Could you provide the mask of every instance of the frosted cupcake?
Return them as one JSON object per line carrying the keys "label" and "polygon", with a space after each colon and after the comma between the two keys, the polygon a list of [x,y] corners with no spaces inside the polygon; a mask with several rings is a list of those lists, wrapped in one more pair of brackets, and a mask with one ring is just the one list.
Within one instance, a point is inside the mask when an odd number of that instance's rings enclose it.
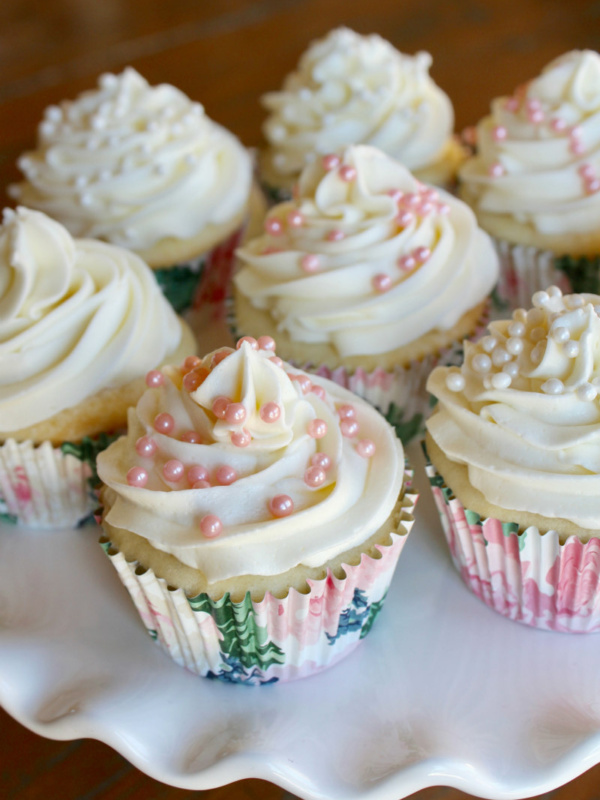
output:
{"label": "frosted cupcake", "polygon": [[265,222],[266,231],[237,252],[242,266],[235,277],[235,323],[239,332],[256,336],[261,330],[276,336],[282,357],[328,375],[387,412],[391,407],[395,422],[408,436],[417,430],[427,405],[424,381],[441,354],[447,358],[464,337],[474,333],[483,318],[488,297],[498,278],[498,260],[489,237],[479,229],[470,208],[453,196],[421,184],[404,166],[377,149],[363,145],[348,148],[341,157],[329,155],[306,167],[300,179],[296,199],[272,208]]}
{"label": "frosted cupcake", "polygon": [[533,295],[534,309],[515,311],[512,319],[490,323],[490,334],[475,344],[466,342],[464,364],[459,368],[436,368],[427,385],[439,402],[428,424],[427,449],[432,465],[429,469],[435,497],[455,563],[468,587],[485,603],[507,617],[543,629],[576,632],[600,631],[600,461],[598,457],[600,437],[600,368],[597,356],[600,345],[600,296],[585,294],[562,295],[557,286]]}
{"label": "frosted cupcake", "polygon": [[473,208],[482,227],[495,237],[504,263],[504,291],[507,296],[515,295],[517,304],[528,304],[532,292],[543,288],[556,280],[566,286],[565,272],[575,291],[598,291],[598,257],[600,245],[600,56],[595,51],[571,51],[549,64],[537,78],[517,88],[513,96],[493,100],[490,114],[477,126],[477,152],[460,170],[461,197]]}
{"label": "frosted cupcake", "polygon": [[297,69],[285,79],[282,90],[266,94],[261,101],[270,113],[262,128],[268,144],[260,158],[261,175],[269,193],[275,201],[287,199],[302,169],[313,159],[358,143],[376,146],[403,163],[423,181],[443,186],[451,185],[464,153],[453,134],[454,116],[450,100],[428,75],[432,58],[427,52],[409,56],[401,53],[379,35],[362,36],[346,28],[339,28],[313,43],[300,59]]}
{"label": "frosted cupcake", "polygon": [[302,677],[339,661],[366,635],[382,605],[398,557],[410,529],[415,498],[407,493],[402,448],[392,429],[374,409],[326,379],[315,382],[276,357],[272,338],[238,341],[238,349],[224,348],[200,359],[187,359],[184,370],[165,368],[160,384],[146,392],[130,415],[128,433],[99,455],[98,470],[103,482],[105,547],[151,634],[178,663],[199,674],[232,682],[259,683]]}
{"label": "frosted cupcake", "polygon": [[0,517],[36,526],[72,525],[90,513],[97,503],[88,485],[94,474],[96,451],[108,443],[108,435],[126,424],[128,406],[136,403],[145,388],[145,374],[168,359],[177,360],[194,349],[193,334],[167,303],[147,266],[133,253],[98,241],[73,239],[66,229],[40,212],[21,208],[4,211],[4,223],[0,228]]}
{"label": "frosted cupcake", "polygon": [[239,233],[247,215],[252,181],[252,164],[248,153],[235,136],[207,117],[201,104],[193,102],[173,86],[163,84],[153,87],[131,67],[119,75],[107,74],[100,76],[97,89],[81,94],[75,101],[49,107],[39,128],[37,148],[18,159],[26,180],[10,188],[13,196],[25,205],[41,210],[64,224],[73,236],[100,239],[136,252],[150,265],[177,311],[189,307],[203,269],[211,266],[227,274]]}

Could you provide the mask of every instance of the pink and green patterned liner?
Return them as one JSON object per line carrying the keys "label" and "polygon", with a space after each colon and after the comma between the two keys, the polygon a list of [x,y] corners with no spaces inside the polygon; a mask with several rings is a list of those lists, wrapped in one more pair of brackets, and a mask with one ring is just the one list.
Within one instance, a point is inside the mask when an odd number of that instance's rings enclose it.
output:
{"label": "pink and green patterned liner", "polygon": [[[349,654],[369,632],[383,605],[397,562],[414,522],[413,513],[418,496],[406,492],[394,513],[397,517],[397,532],[391,534],[391,545],[377,547],[381,558],[372,558],[364,554],[357,566],[344,565],[345,577],[339,578],[329,571],[323,580],[308,580],[310,591],[304,595],[292,588],[283,600],[267,593],[262,601],[254,602],[248,593],[242,602],[233,602],[228,593],[216,602],[204,593],[190,599],[182,589],[172,589],[151,570],[141,571],[136,562],[130,562],[106,540],[102,545],[130,595],[150,635],[176,663],[201,676],[226,682],[255,685],[292,680],[314,674],[334,664]],[[407,471],[405,477],[408,487],[413,474]]]}
{"label": "pink and green patterned liner", "polygon": [[551,530],[542,534],[533,526],[519,534],[517,523],[506,523],[494,518],[482,518],[476,513],[464,507],[447,486],[432,464],[425,467],[454,564],[467,587],[489,607],[508,618],[539,629],[572,633],[590,633],[600,631],[600,538],[594,538],[584,544],[575,536],[570,537],[561,545],[557,532]]}

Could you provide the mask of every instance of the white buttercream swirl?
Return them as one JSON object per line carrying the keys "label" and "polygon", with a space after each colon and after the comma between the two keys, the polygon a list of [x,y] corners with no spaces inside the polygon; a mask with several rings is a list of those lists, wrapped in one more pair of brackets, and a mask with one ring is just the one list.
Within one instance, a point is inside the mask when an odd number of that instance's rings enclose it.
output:
{"label": "white buttercream swirl", "polygon": [[[257,308],[268,310],[279,330],[287,331],[294,341],[331,344],[341,356],[385,353],[415,340],[427,331],[450,329],[468,309],[473,308],[488,295],[498,278],[498,262],[489,237],[478,228],[473,214],[465,204],[449,194],[421,185],[404,166],[375,148],[360,145],[348,148],[337,166],[328,170],[321,159],[306,168],[300,179],[297,198],[272,209],[266,223],[267,231],[274,220],[282,230],[254,239],[237,253],[243,265],[235,279],[238,290]],[[319,260],[316,270],[308,273],[302,266],[310,256]],[[355,170],[355,178],[344,180],[344,170]],[[289,215],[300,213],[301,222]]]}
{"label": "white buttercream swirl", "polygon": [[549,64],[538,77],[517,89],[514,97],[493,100],[490,115],[482,120],[477,127],[477,154],[463,165],[460,175],[465,197],[476,210],[488,214],[508,216],[544,235],[596,231],[600,217],[600,55],[592,50],[569,52]]}
{"label": "white buttercream swirl", "polygon": [[404,55],[378,35],[362,36],[346,28],[339,28],[312,44],[300,59],[297,70],[286,78],[282,91],[267,93],[261,101],[271,113],[264,125],[264,134],[273,150],[273,167],[284,176],[298,173],[314,155],[338,151],[349,144],[364,143],[379,147],[414,170],[435,163],[452,134],[454,119],[449,97],[433,82],[428,73],[432,58],[426,52],[413,56]]}
{"label": "white buttercream swirl", "polygon": [[600,511],[600,296],[584,294],[562,296],[557,286],[536,294],[532,311],[516,310],[512,319],[490,323],[490,335],[476,344],[465,342],[465,361],[461,369],[437,367],[429,377],[428,390],[439,399],[438,410],[427,423],[432,437],[450,460],[467,465],[470,484],[481,491],[488,501],[503,508],[565,519],[584,528],[597,529]]}
{"label": "white buttercream swirl", "polygon": [[[254,350],[245,342],[238,350],[223,349],[230,354],[212,369],[198,389],[189,392],[181,386],[181,371],[166,369],[164,385],[146,392],[130,415],[128,434],[98,456],[98,472],[104,482],[117,494],[105,518],[110,525],[138,533],[159,549],[172,554],[184,563],[201,569],[210,583],[245,574],[265,575],[280,574],[300,564],[316,567],[364,541],[384,523],[394,507],[401,489],[404,464],[402,447],[388,423],[374,409],[345,390],[322,378],[317,382],[327,390],[323,398],[288,377],[299,372],[272,362],[272,351]],[[207,468],[211,487],[192,489],[186,477],[176,482],[164,479],[163,464],[175,458],[188,469],[195,464]],[[216,417],[211,408],[220,395],[242,404],[247,412],[245,422],[234,425]],[[303,478],[316,452],[327,454],[331,461],[323,485],[311,488]],[[343,437],[336,408],[347,403],[354,405],[360,433],[352,438]],[[282,493],[293,499],[294,512],[278,519],[269,511],[269,501]],[[224,526],[217,538],[205,538],[198,527],[204,515],[217,515]],[[149,477],[145,487],[127,485],[127,472],[136,464],[146,469]],[[157,451],[151,458],[141,458],[136,451],[135,442],[144,435],[156,441]],[[169,435],[155,431],[154,418],[165,411],[172,416],[176,425]],[[267,402],[277,403],[281,412],[278,421],[267,423],[262,420],[259,409]],[[223,464],[235,468],[237,479],[229,485],[219,485],[214,474]],[[327,433],[318,440],[308,434],[308,424],[315,419],[325,420]],[[233,446],[230,435],[244,427],[252,437],[246,448]],[[357,453],[357,441],[363,438],[372,440],[377,451],[370,459]],[[182,441],[180,437],[191,430],[200,434],[201,443]],[[210,369],[215,354],[209,354],[199,366]]]}
{"label": "white buttercream swirl", "polygon": [[100,389],[125,384],[165,360],[179,346],[182,326],[164,298],[149,268],[134,254],[104,243],[88,240],[74,240],[63,226],[41,213],[22,208],[4,211],[4,223],[0,228],[0,430],[11,431],[31,426],[77,404]]}
{"label": "white buttercream swirl", "polygon": [[165,238],[187,239],[197,236],[209,224],[220,225],[242,215],[249,196],[252,171],[250,157],[237,138],[209,119],[200,104],[191,101],[180,91],[167,83],[152,87],[131,67],[119,75],[107,74],[100,77],[98,89],[81,94],[75,101],[49,107],[38,131],[38,148],[20,157],[19,164],[27,180],[10,188],[22,204],[44,211],[64,224],[74,236],[97,238],[138,251],[146,250]]}

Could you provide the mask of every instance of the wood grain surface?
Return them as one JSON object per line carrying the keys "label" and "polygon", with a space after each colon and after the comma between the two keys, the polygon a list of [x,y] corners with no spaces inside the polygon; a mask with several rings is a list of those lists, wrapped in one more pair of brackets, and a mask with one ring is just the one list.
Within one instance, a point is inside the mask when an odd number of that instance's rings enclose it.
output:
{"label": "wood grain surface", "polygon": [[[258,100],[263,92],[278,87],[311,39],[324,35],[330,29],[343,23],[362,33],[378,32],[407,54],[426,49],[433,55],[432,76],[454,101],[457,131],[476,122],[487,111],[490,100],[536,74],[549,60],[572,48],[600,49],[600,2],[577,0],[301,0],[63,0],[2,0],[0,7],[0,186],[3,204],[9,203],[4,188],[19,176],[15,163],[19,154],[34,144],[36,126],[46,105],[71,97],[95,85],[97,74],[133,65],[152,83],[170,82],[204,105],[210,116],[237,134],[246,145],[260,145],[263,114]],[[213,800],[289,800],[292,796],[267,782],[248,780],[206,792],[188,792],[163,785],[143,775],[107,746],[93,741],[54,742],[33,735],[0,710],[0,799],[5,800],[151,800],[192,796]],[[555,800],[597,800],[600,796],[600,766],[564,787],[543,796]],[[465,800],[470,796],[441,786],[416,793],[412,800]]]}

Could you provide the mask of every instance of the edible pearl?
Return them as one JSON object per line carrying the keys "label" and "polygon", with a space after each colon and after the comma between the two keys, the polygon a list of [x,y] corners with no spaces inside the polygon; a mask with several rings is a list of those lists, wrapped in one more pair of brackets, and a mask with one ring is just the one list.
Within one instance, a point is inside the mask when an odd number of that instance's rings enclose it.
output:
{"label": "edible pearl", "polygon": [[472,360],[472,367],[475,371],[479,373],[484,374],[490,371],[492,364],[491,359],[487,355],[483,353],[479,353],[474,356]]}
{"label": "edible pearl", "polygon": [[577,388],[576,392],[577,398],[585,402],[590,402],[594,400],[597,396],[598,392],[597,388],[589,383],[584,383]]}
{"label": "edible pearl", "polygon": [[200,529],[203,535],[207,538],[216,538],[222,532],[223,526],[221,520],[215,515],[209,514],[202,517],[199,524]]}
{"label": "edible pearl", "polygon": [[369,458],[373,457],[376,451],[376,447],[373,441],[367,439],[363,439],[358,441],[356,448],[358,455],[364,458]]}
{"label": "edible pearl", "polygon": [[196,489],[200,489],[211,488],[211,485],[209,481],[205,480],[200,480],[193,483],[191,488]]}
{"label": "edible pearl", "polygon": [[535,307],[542,307],[549,301],[549,296],[547,292],[543,291],[538,291],[533,294],[532,298],[532,302]]}
{"label": "edible pearl", "polygon": [[327,241],[334,242],[342,241],[345,237],[345,233],[339,229],[335,229],[328,232],[325,237]]}
{"label": "edible pearl", "polygon": [[413,223],[415,219],[414,213],[407,209],[400,212],[396,218],[398,222],[404,229]]}
{"label": "edible pearl", "polygon": [[373,277],[372,282],[373,287],[376,291],[380,293],[384,293],[388,291],[392,288],[392,281],[389,275],[383,273],[379,273]]}
{"label": "edible pearl", "polygon": [[146,385],[150,388],[156,388],[165,384],[165,377],[160,371],[156,370],[150,370],[146,375],[145,379]]}
{"label": "edible pearl", "polygon": [[326,474],[324,470],[317,466],[311,466],[305,471],[304,478],[306,485],[312,488],[316,488],[322,485],[326,480]]}
{"label": "edible pearl", "polygon": [[264,335],[258,338],[257,342],[259,350],[265,350],[274,352],[276,348],[276,344],[274,339],[270,336]]}
{"label": "edible pearl", "polygon": [[340,429],[343,436],[347,438],[352,438],[358,434],[359,429],[359,425],[355,420],[351,419],[343,419],[340,423]]}
{"label": "edible pearl", "polygon": [[253,351],[257,351],[259,348],[258,341],[254,337],[248,336],[244,336],[239,339],[236,344],[236,349],[240,349],[245,341],[249,345]]}
{"label": "edible pearl", "polygon": [[196,464],[189,467],[187,471],[187,478],[188,482],[192,485],[200,481],[207,481],[209,476],[208,470],[205,466]]}
{"label": "edible pearl", "polygon": [[238,402],[228,404],[225,413],[225,421],[231,425],[243,423],[245,421],[247,414],[246,410],[243,404]]}
{"label": "edible pearl", "polygon": [[569,331],[566,327],[562,326],[555,326],[551,331],[551,336],[554,341],[558,343],[564,343],[570,339],[570,335]]}
{"label": "edible pearl", "polygon": [[164,477],[167,481],[176,482],[182,479],[184,474],[184,465],[178,459],[171,459],[164,464],[162,472]]}
{"label": "edible pearl", "polygon": [[231,350],[221,350],[214,353],[211,360],[211,366],[214,368],[224,360],[231,354]]}
{"label": "edible pearl", "polygon": [[488,169],[488,175],[491,177],[496,178],[500,177],[504,174],[505,170],[503,166],[500,162],[493,162]]}
{"label": "edible pearl", "polygon": [[223,465],[217,468],[215,475],[217,482],[221,485],[229,485],[233,483],[237,478],[237,473],[235,469],[227,465]]}
{"label": "edible pearl", "polygon": [[562,381],[556,378],[551,378],[542,384],[541,388],[544,393],[552,395],[556,395],[561,394],[564,390],[564,386]]}
{"label": "edible pearl", "polygon": [[322,157],[322,164],[323,168],[327,171],[331,171],[335,169],[339,166],[340,162],[339,156],[332,154],[328,154]]}
{"label": "edible pearl", "polygon": [[519,368],[517,362],[509,362],[502,367],[502,371],[509,375],[511,379],[515,379],[519,374]]}
{"label": "edible pearl", "polygon": [[511,357],[509,353],[505,349],[501,347],[496,347],[492,353],[492,363],[496,366],[500,366],[509,361]]}
{"label": "edible pearl", "polygon": [[505,126],[498,125],[493,128],[492,133],[492,137],[494,141],[499,142],[505,140],[507,137],[507,130]]}
{"label": "edible pearl", "polygon": [[326,454],[322,452],[316,452],[311,458],[311,465],[320,467],[324,470],[328,470],[331,465],[331,461],[330,457]]}
{"label": "edible pearl", "polygon": [[523,350],[524,345],[522,338],[508,338],[506,345],[506,349],[510,355],[516,356],[520,354]]}
{"label": "edible pearl", "polygon": [[354,180],[357,175],[357,171],[353,166],[349,165],[344,165],[340,167],[339,176],[343,182],[350,182]]}
{"label": "edible pearl", "polygon": [[228,397],[224,396],[218,396],[214,401],[212,405],[212,410],[216,417],[220,419],[225,419],[226,412],[228,407],[231,403],[231,401]]}
{"label": "edible pearl", "polygon": [[261,419],[266,423],[274,423],[281,417],[281,408],[277,403],[270,401],[261,406],[259,413]]}
{"label": "edible pearl", "polygon": [[188,372],[192,370],[201,363],[201,360],[197,355],[187,356],[183,363],[182,368],[184,371]]}
{"label": "edible pearl", "polygon": [[310,379],[307,375],[299,374],[289,374],[290,380],[298,384],[303,394],[310,392],[312,388],[312,383]]}
{"label": "edible pearl", "polygon": [[516,321],[512,321],[508,327],[508,332],[511,337],[520,337],[524,335],[526,330],[525,326],[522,322]]}
{"label": "edible pearl", "polygon": [[303,214],[298,210],[293,210],[288,214],[287,218],[288,226],[298,228],[304,224],[305,218]]}
{"label": "edible pearl", "polygon": [[317,271],[320,266],[320,262],[319,258],[316,254],[309,253],[301,257],[300,264],[302,270],[308,273],[313,273]]}
{"label": "edible pearl", "polygon": [[407,254],[400,257],[397,262],[398,267],[402,270],[408,272],[413,270],[416,266],[416,261],[415,257],[411,254]]}
{"label": "edible pearl", "polygon": [[202,384],[204,378],[199,372],[191,371],[184,375],[183,380],[183,387],[186,391],[190,393],[194,391]]}
{"label": "edible pearl", "polygon": [[481,345],[483,350],[489,353],[492,352],[498,343],[498,339],[494,336],[485,336],[481,341]]}
{"label": "edible pearl", "polygon": [[511,376],[504,372],[498,372],[491,377],[491,382],[494,389],[502,390],[508,388],[511,384]]}
{"label": "edible pearl", "polygon": [[320,439],[324,437],[327,433],[328,428],[327,424],[324,419],[315,418],[308,423],[307,428],[307,432],[310,437],[316,439]]}
{"label": "edible pearl", "polygon": [[173,417],[169,413],[163,412],[156,416],[154,420],[154,426],[156,431],[164,434],[168,434],[172,432],[175,426],[175,422]]}
{"label": "edible pearl", "polygon": [[281,368],[283,365],[283,361],[280,357],[276,356],[274,356],[269,358],[270,363],[271,362],[277,367]]}
{"label": "edible pearl", "polygon": [[338,407],[337,412],[340,419],[356,419],[356,411],[355,407],[349,404],[345,404]]}
{"label": "edible pearl", "polygon": [[566,342],[564,346],[564,351],[568,358],[574,358],[578,356],[580,350],[579,343],[573,340],[569,340],[571,341]]}
{"label": "edible pearl", "polygon": [[267,233],[271,235],[276,236],[280,235],[283,231],[283,226],[282,221],[274,217],[270,217],[265,220],[264,226]]}
{"label": "edible pearl", "polygon": [[127,473],[126,478],[128,485],[143,488],[148,482],[148,472],[141,467],[131,467]]}
{"label": "edible pearl", "polygon": [[251,442],[252,438],[250,432],[245,428],[240,429],[242,430],[235,431],[231,433],[231,441],[234,446],[242,448],[247,447]]}
{"label": "edible pearl", "polygon": [[574,295],[570,295],[565,298],[565,304],[568,308],[572,310],[583,307],[584,303],[584,299],[580,295],[576,294]]}
{"label": "edible pearl", "polygon": [[269,502],[269,509],[273,516],[280,518],[290,515],[294,509],[294,504],[292,498],[284,494],[273,497]]}
{"label": "edible pearl", "polygon": [[555,285],[551,285],[547,290],[549,296],[554,297],[558,297],[562,296],[562,291],[559,287]]}
{"label": "edible pearl", "polygon": [[456,392],[462,391],[465,387],[465,380],[463,375],[459,372],[450,372],[446,377],[446,384],[447,388],[451,391]]}
{"label": "edible pearl", "polygon": [[142,436],[135,442],[135,448],[138,455],[150,458],[156,453],[158,446],[156,442],[149,436]]}
{"label": "edible pearl", "polygon": [[326,392],[324,388],[320,385],[316,384],[313,384],[311,390],[316,396],[323,400],[326,398]]}
{"label": "edible pearl", "polygon": [[201,436],[197,431],[191,430],[183,433],[180,437],[180,441],[187,443],[196,444],[201,443]]}
{"label": "edible pearl", "polygon": [[423,246],[417,247],[414,251],[414,255],[417,261],[423,263],[427,261],[431,257],[431,252],[430,248]]}

